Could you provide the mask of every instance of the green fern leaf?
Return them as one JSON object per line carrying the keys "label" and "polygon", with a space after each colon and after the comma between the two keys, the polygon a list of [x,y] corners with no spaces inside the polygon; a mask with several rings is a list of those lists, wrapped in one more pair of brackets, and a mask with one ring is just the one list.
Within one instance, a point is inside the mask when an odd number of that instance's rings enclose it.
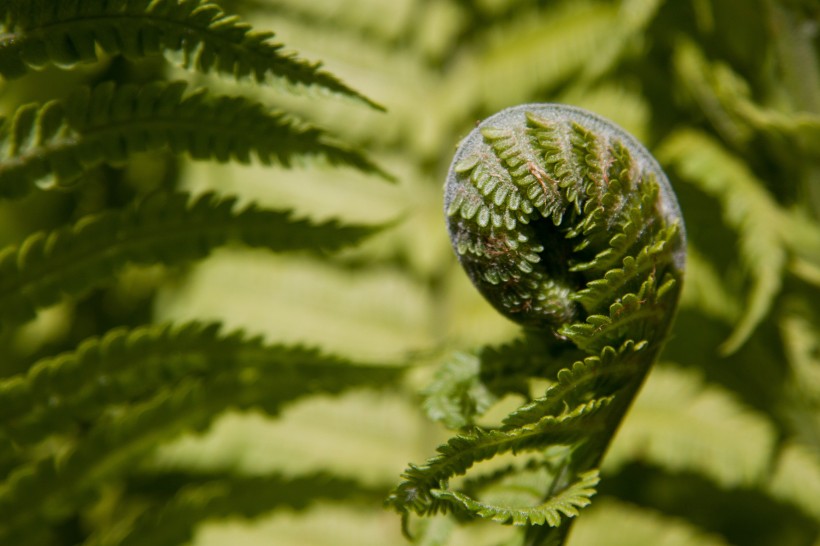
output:
{"label": "green fern leaf", "polygon": [[[671,275],[667,276],[659,287],[653,277],[643,282],[638,292],[623,295],[610,305],[608,315],[598,314],[589,315],[584,323],[573,323],[561,328],[560,333],[568,338],[580,348],[590,353],[600,352],[607,346],[614,345],[629,336],[638,341],[653,340],[665,327],[670,308],[674,308],[676,295],[673,289],[676,281]],[[615,275],[608,275],[605,280],[611,283]]]}
{"label": "green fern leaf", "polygon": [[[129,530],[125,537],[113,537],[93,543],[93,546],[152,546],[158,544],[186,544],[192,539],[197,525],[203,521],[216,521],[231,518],[255,518],[275,509],[285,507],[295,510],[302,510],[319,501],[343,501],[347,504],[376,503],[383,497],[383,490],[358,483],[352,480],[324,474],[318,474],[289,478],[278,475],[251,476],[221,475],[159,474],[135,476],[129,480],[128,493],[153,502],[135,521],[122,524]],[[168,495],[156,495],[156,491],[168,491],[175,484],[182,485]]]}
{"label": "green fern leaf", "polygon": [[[246,409],[257,407],[276,414],[284,404],[315,392],[336,394],[353,387],[382,386],[398,379],[402,369],[359,365],[304,349],[264,345],[259,339],[245,340],[240,334],[218,335],[218,327],[190,324],[179,329],[151,326],[130,331],[117,329],[102,338],[88,340],[75,352],[40,361],[27,374],[2,381],[3,425],[21,449],[31,449],[32,460],[14,469],[0,486],[0,508],[5,516],[0,526],[0,538],[5,539],[20,530],[36,527],[39,519],[56,517],[77,509],[77,499],[86,498],[111,476],[121,474],[160,443],[188,429],[201,430],[226,408]],[[54,445],[37,449],[39,441],[54,435]]]}
{"label": "green fern leaf", "polygon": [[529,100],[540,91],[554,87],[579,71],[599,54],[617,20],[617,8],[585,2],[568,2],[538,13],[527,9],[517,10],[511,22],[490,29],[489,35],[478,37],[477,42],[481,50],[480,54],[456,66],[448,79],[449,95],[458,99],[441,104],[439,117],[449,120],[463,120],[478,108],[491,110]]}
{"label": "green fern leaf", "polygon": [[391,494],[387,502],[400,512],[406,514],[410,509],[421,515],[447,511],[457,499],[441,495],[449,478],[463,474],[476,463],[509,452],[519,453],[523,451],[540,450],[555,444],[569,444],[603,426],[603,421],[598,417],[602,410],[611,402],[612,398],[600,398],[581,405],[557,417],[548,415],[533,423],[528,423],[522,426],[488,431],[477,427],[471,434],[455,436],[438,448],[439,455],[430,459],[422,466],[410,465],[403,475],[404,480]]}
{"label": "green fern leaf", "polygon": [[225,14],[218,5],[202,0],[126,0],[119,2],[100,0],[78,0],[56,3],[50,0],[9,0],[0,4],[0,16],[4,33],[0,38],[0,74],[7,78],[19,77],[31,69],[50,64],[65,66],[97,60],[97,47],[109,54],[119,54],[135,59],[164,53],[178,56],[182,66],[206,73],[213,71],[239,78],[253,77],[261,83],[269,76],[281,78],[292,84],[319,88],[357,98],[378,109],[383,108],[345,85],[334,76],[321,70],[319,64],[310,63],[282,51],[282,45],[271,43],[272,33],[254,31],[237,17]]}
{"label": "green fern leaf", "polygon": [[597,500],[595,505],[579,519],[572,533],[572,546],[601,546],[602,537],[606,537],[606,546],[730,546],[728,542],[717,535],[706,533],[685,521],[646,509],[624,503],[611,498]]}
{"label": "green fern leaf", "polygon": [[636,344],[630,340],[617,350],[611,347],[605,347],[598,356],[588,357],[581,361],[576,361],[571,367],[560,370],[557,374],[557,382],[549,388],[543,397],[538,398],[510,413],[504,420],[502,429],[510,429],[523,426],[537,421],[548,415],[559,416],[566,411],[567,405],[580,404],[594,394],[609,396],[615,394],[632,374],[639,361],[645,358],[646,343]]}
{"label": "green fern leaf", "polygon": [[820,505],[816,502],[820,495],[820,454],[798,443],[788,443],[781,451],[777,459],[774,473],[767,487],[773,496],[797,507],[820,523]]}
{"label": "green fern leaf", "polygon": [[[345,373],[351,380],[365,384],[379,384],[397,376],[399,368],[356,367],[344,361],[324,356],[313,350],[276,346],[265,346],[259,338],[245,340],[240,334],[220,335],[218,324],[191,323],[177,328],[162,326],[113,330],[101,338],[92,338],[84,342],[76,351],[38,361],[26,374],[11,377],[0,382],[2,430],[22,446],[38,442],[49,434],[75,432],[83,422],[92,420],[105,408],[140,402],[149,399],[164,386],[192,378],[200,380],[213,376],[215,381],[224,373],[229,381],[242,382],[264,374],[271,376],[264,380],[279,384],[258,399],[250,398],[249,404],[257,403],[274,414],[282,403],[307,394],[321,386],[325,392],[339,392],[334,385],[323,385],[323,373],[329,378],[337,374],[339,388],[345,388]],[[250,397],[262,395],[254,389],[247,389]],[[236,393],[236,402],[243,407],[242,397]]]}
{"label": "green fern leaf", "polygon": [[559,526],[564,518],[577,516],[580,508],[584,508],[590,504],[590,497],[596,493],[595,488],[599,481],[598,470],[591,470],[580,475],[577,480],[563,490],[555,493],[545,502],[535,507],[519,508],[493,505],[477,501],[461,493],[452,491],[432,490],[431,494],[438,500],[460,505],[471,513],[502,523],[510,523],[514,525],[547,525],[553,527]]}
{"label": "green fern leaf", "polygon": [[740,257],[751,278],[751,285],[745,310],[729,338],[722,345],[721,350],[727,354],[736,351],[749,337],[768,312],[781,286],[782,274],[787,258],[786,246],[780,228],[786,224],[783,212],[771,196],[763,189],[764,184],[760,182],[742,161],[729,153],[718,143],[704,133],[688,130],[672,134],[658,150],[658,157],[678,171],[681,176],[721,202],[725,222],[738,232]]}
{"label": "green fern leaf", "polygon": [[424,408],[431,420],[443,422],[449,429],[458,429],[474,424],[474,418],[482,414],[497,401],[496,397],[479,378],[479,359],[474,355],[463,353],[456,353],[448,361],[438,368],[433,381],[424,391]]}
{"label": "green fern leaf", "polygon": [[238,211],[234,211],[235,199],[221,199],[206,193],[189,203],[189,195],[157,193],[121,211],[107,211],[84,218],[75,224],[49,232],[40,232],[30,236],[18,247],[6,248],[0,255],[0,318],[7,322],[18,322],[30,319],[36,309],[56,303],[64,295],[79,296],[109,279],[127,263],[178,265],[201,259],[217,247],[236,240],[251,246],[278,251],[307,250],[334,250],[357,241],[374,231],[371,227],[342,225],[333,221],[317,225],[305,220],[293,220],[288,212],[263,210],[252,205]]}
{"label": "green fern leaf", "polygon": [[775,438],[772,423],[762,415],[753,412],[736,401],[729,393],[717,386],[705,384],[695,373],[667,366],[656,366],[617,435],[604,463],[604,470],[618,467],[630,461],[644,461],[672,471],[690,471],[706,476],[726,487],[759,483],[768,470]]}
{"label": "green fern leaf", "polygon": [[749,83],[725,63],[709,61],[699,47],[690,41],[681,41],[676,47],[674,60],[680,81],[722,137],[736,145],[746,145],[756,131],[775,146],[781,146],[785,140],[793,150],[798,150],[808,159],[817,156],[820,151],[820,115],[808,111],[784,112],[758,104],[752,98]]}
{"label": "green fern leaf", "polygon": [[516,393],[526,396],[530,395],[528,381],[532,378],[552,378],[566,366],[566,362],[583,359],[586,354],[568,345],[545,336],[541,336],[525,330],[520,338],[498,347],[483,347],[478,352],[480,380],[498,397],[508,393]]}
{"label": "green fern leaf", "polygon": [[41,107],[24,105],[0,129],[0,196],[21,196],[27,193],[35,182],[44,188],[69,186],[91,168],[104,162],[121,164],[131,153],[167,149],[178,153],[186,152],[196,159],[235,160],[248,164],[253,153],[265,164],[275,161],[287,166],[299,158],[317,157],[336,165],[346,165],[385,177],[389,176],[360,154],[333,143],[323,131],[299,122],[281,113],[270,113],[260,104],[243,97],[211,96],[203,89],[186,94],[186,84],[182,82],[116,86],[109,81],[90,89],[84,88],[76,92],[66,101],[52,101]]}

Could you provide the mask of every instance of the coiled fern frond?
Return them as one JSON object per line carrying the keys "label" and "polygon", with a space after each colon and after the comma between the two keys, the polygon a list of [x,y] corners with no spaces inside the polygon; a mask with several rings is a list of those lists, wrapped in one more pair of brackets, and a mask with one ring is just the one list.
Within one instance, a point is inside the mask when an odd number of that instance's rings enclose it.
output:
{"label": "coiled fern frond", "polygon": [[[564,359],[546,394],[513,412],[496,430],[476,426],[439,448],[439,455],[418,466],[411,466],[389,500],[406,517],[411,511],[423,516],[451,509],[507,523],[530,526],[526,544],[560,544],[570,527],[566,520],[587,504],[597,482],[597,468],[619,423],[666,339],[679,295],[685,260],[685,234],[676,198],[660,166],[635,139],[611,123],[589,112],[561,105],[527,104],[502,111],[481,123],[460,145],[447,178],[445,205],[452,245],[462,265],[477,288],[498,311],[527,328],[529,338],[539,337],[543,366],[528,366],[531,371],[552,369]],[[482,501],[480,490],[458,490],[449,482],[482,461],[507,453],[533,452],[536,460],[549,461],[549,477],[540,502],[527,506]],[[551,450],[561,446],[563,450],[556,460]],[[514,357],[524,352],[513,347],[508,354]],[[587,356],[572,363],[576,354]]]}

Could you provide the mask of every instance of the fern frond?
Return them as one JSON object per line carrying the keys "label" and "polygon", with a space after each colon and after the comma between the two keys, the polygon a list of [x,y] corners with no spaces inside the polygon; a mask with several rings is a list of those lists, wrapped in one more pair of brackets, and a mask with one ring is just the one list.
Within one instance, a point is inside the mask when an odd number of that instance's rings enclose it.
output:
{"label": "fern frond", "polygon": [[713,264],[693,246],[689,245],[687,252],[687,268],[691,271],[683,288],[681,298],[681,306],[693,309],[731,325],[735,323],[740,312],[740,305],[736,298],[731,295]]}
{"label": "fern frond", "polygon": [[725,353],[732,353],[744,343],[767,313],[781,286],[783,269],[786,262],[787,254],[781,229],[785,225],[783,212],[774,200],[764,189],[764,184],[758,180],[743,162],[728,152],[717,142],[705,134],[691,130],[683,130],[672,135],[663,143],[658,151],[658,157],[679,172],[683,179],[695,184],[705,192],[720,201],[726,223],[738,232],[740,258],[752,280],[746,307],[733,332],[720,349]]}
{"label": "fern frond", "polygon": [[663,3],[663,0],[625,0],[620,4],[618,14],[616,15],[618,23],[606,36],[606,43],[601,46],[599,55],[593,56],[585,67],[581,75],[582,81],[587,82],[593,81],[609,71],[625,56],[629,46],[642,39],[645,32]]}
{"label": "fern frond", "polygon": [[212,96],[203,89],[188,93],[184,82],[156,82],[141,86],[129,85],[120,86],[107,82],[90,89],[84,88],[74,93],[65,101],[52,101],[43,106],[27,105],[20,108],[0,129],[0,196],[18,197],[26,194],[35,182],[44,188],[69,186],[91,168],[104,162],[121,163],[132,153],[168,149],[178,153],[185,152],[195,159],[234,160],[248,164],[253,152],[265,165],[275,161],[288,167],[297,158],[316,157],[335,165],[345,165],[388,178],[387,174],[360,154],[336,144],[320,129],[301,123],[282,113],[268,112],[264,105],[242,97]]}
{"label": "fern frond", "polygon": [[[673,289],[677,281],[669,274],[659,286],[655,279],[650,275],[649,279],[643,282],[637,293],[629,293],[617,298],[610,306],[607,314],[597,314],[589,315],[584,323],[575,323],[564,326],[559,332],[583,350],[594,354],[611,345],[616,345],[625,339],[633,339],[639,342],[655,339],[657,333],[663,331],[670,308],[674,307],[677,295]],[[609,283],[618,278],[614,274],[605,278]]]}
{"label": "fern frond", "polygon": [[237,17],[226,14],[219,6],[204,0],[127,0],[119,2],[100,0],[78,0],[56,3],[50,0],[8,0],[0,4],[0,18],[3,22],[4,34],[0,36],[0,74],[7,78],[19,77],[32,69],[49,64],[66,66],[97,60],[97,47],[109,54],[119,54],[135,59],[162,54],[179,56],[182,66],[206,73],[213,71],[239,78],[252,77],[261,82],[270,76],[281,78],[292,84],[319,88],[356,98],[377,109],[384,108],[345,85],[336,77],[320,69],[320,64],[305,61],[282,51],[283,46],[271,42],[274,33],[254,31]]}
{"label": "fern frond", "polygon": [[491,29],[489,35],[477,37],[476,41],[483,50],[480,54],[457,66],[446,83],[449,92],[445,94],[455,100],[440,105],[441,117],[460,121],[478,109],[492,111],[507,105],[528,101],[539,91],[554,87],[583,68],[592,59],[599,55],[613,26],[617,25],[617,8],[606,5],[584,2],[567,2],[537,14],[523,8],[513,20],[500,28]]}
{"label": "fern frond", "polygon": [[690,41],[680,41],[675,50],[674,63],[681,82],[720,134],[729,141],[736,144],[745,144],[755,131],[770,140],[788,142],[792,150],[797,149],[806,157],[815,157],[820,151],[820,115],[806,111],[786,113],[757,103],[752,99],[749,83],[723,62],[709,62],[699,47]]}
{"label": "fern frond", "polygon": [[9,247],[0,254],[0,318],[7,322],[25,321],[33,316],[35,309],[54,304],[64,295],[79,296],[109,279],[127,263],[178,265],[201,259],[215,248],[232,241],[276,251],[309,250],[333,250],[354,243],[374,231],[371,227],[342,225],[333,221],[318,225],[305,220],[294,220],[288,212],[257,209],[254,205],[235,211],[235,199],[221,199],[209,192],[189,202],[188,194],[170,194],[156,193],[122,211],[111,210],[84,218],[75,224],[49,232],[40,232],[30,236],[18,247]]}
{"label": "fern frond", "polygon": [[494,505],[477,501],[461,493],[452,491],[432,490],[431,494],[438,500],[460,505],[471,513],[501,523],[507,523],[515,525],[547,525],[553,527],[559,526],[564,518],[577,516],[580,509],[590,505],[590,497],[596,493],[595,488],[599,482],[598,470],[592,470],[582,474],[564,490],[555,493],[545,502],[535,507],[517,508]]}
{"label": "fern frond", "polygon": [[518,393],[526,396],[529,392],[527,381],[532,378],[552,378],[566,366],[566,362],[583,359],[586,354],[567,344],[557,343],[548,337],[525,331],[521,337],[513,341],[497,347],[487,346],[478,351],[480,380],[498,397],[508,393]]}
{"label": "fern frond", "polygon": [[778,320],[786,356],[789,362],[791,374],[791,381],[797,391],[808,400],[812,400],[817,404],[818,416],[820,422],[820,339],[817,334],[820,329],[820,319],[817,318],[816,311],[807,306],[793,302],[788,311]]}
{"label": "fern frond", "polygon": [[728,487],[753,484],[762,479],[767,471],[775,439],[772,423],[766,418],[743,406],[722,388],[705,384],[695,373],[667,366],[656,366],[617,435],[605,460],[604,469],[617,467],[630,461],[644,461],[672,471],[692,471],[709,477],[719,484]]}
{"label": "fern frond", "polygon": [[[156,501],[128,526],[130,533],[123,538],[114,537],[96,542],[92,546],[153,546],[159,544],[186,544],[192,539],[197,526],[200,522],[240,517],[255,518],[276,509],[285,507],[301,511],[317,501],[333,501],[377,503],[383,497],[383,490],[366,486],[355,481],[330,475],[316,474],[290,478],[278,475],[248,476],[227,475],[223,476],[160,474],[147,476],[139,475],[128,481],[137,488],[129,488],[127,492]],[[168,499],[163,495],[153,500],[150,489],[144,486],[147,479],[160,490],[169,490],[169,484],[180,483],[180,487]]]}
{"label": "fern frond", "polygon": [[584,306],[588,311],[593,312],[612,301],[626,296],[630,289],[634,290],[639,288],[634,282],[655,275],[657,264],[675,252],[676,239],[681,231],[676,223],[659,231],[655,236],[655,240],[649,245],[642,248],[636,255],[623,258],[621,267],[611,269],[607,271],[599,278],[589,281],[586,286],[572,297]]}
{"label": "fern frond", "polygon": [[[315,392],[333,394],[355,387],[384,385],[397,379],[402,372],[399,368],[362,366],[304,349],[265,345],[258,339],[246,340],[239,334],[219,335],[217,327],[191,324],[178,329],[154,325],[130,331],[117,330],[100,339],[87,340],[76,352],[38,362],[27,375],[3,381],[3,393],[4,425],[22,448],[34,447],[42,439],[58,434],[57,453],[50,455],[48,451],[13,470],[0,488],[0,507],[4,515],[0,533],[3,538],[38,524],[38,519],[76,509],[77,499],[92,494],[102,482],[122,473],[159,443],[190,429],[203,429],[224,409],[258,407],[275,414],[285,404]],[[42,505],[54,508],[45,512],[39,509]]]}
{"label": "fern frond", "polygon": [[556,384],[548,388],[544,396],[536,399],[510,413],[503,421],[503,429],[519,427],[535,422],[548,415],[559,416],[566,410],[567,405],[580,404],[593,393],[606,396],[614,395],[634,373],[639,361],[645,357],[642,352],[646,347],[646,343],[637,344],[630,340],[617,350],[612,347],[605,347],[598,356],[588,357],[581,361],[577,361],[570,367],[558,371]]}
{"label": "fern frond", "polygon": [[[221,335],[217,324],[190,323],[180,327],[154,326],[132,330],[116,329],[101,338],[92,338],[82,343],[76,351],[38,361],[26,374],[0,381],[0,400],[2,404],[2,429],[22,445],[38,442],[49,434],[68,434],[86,421],[91,421],[106,408],[135,403],[149,399],[164,386],[189,379],[205,380],[212,376],[215,380],[226,374],[226,380],[242,383],[248,381],[268,381],[274,385],[264,396],[254,399],[259,394],[255,389],[233,393],[239,406],[260,403],[268,412],[275,413],[281,404],[319,389],[331,393],[344,389],[346,383],[380,384],[398,376],[399,368],[358,367],[339,359],[324,356],[314,350],[264,345],[260,338],[244,339],[240,333]],[[337,376],[337,385],[323,385]],[[241,401],[244,395],[252,396],[247,403]]]}
{"label": "fern frond", "polygon": [[447,510],[456,499],[444,497],[442,493],[449,479],[455,476],[463,474],[476,463],[509,452],[519,453],[525,450],[539,450],[553,444],[570,444],[603,426],[599,413],[611,403],[611,398],[598,398],[577,407],[557,417],[551,415],[523,426],[488,431],[477,427],[471,434],[455,436],[438,448],[439,455],[430,459],[422,466],[410,465],[403,475],[404,480],[391,494],[387,502],[400,512],[405,513],[412,510],[421,515],[428,515]]}
{"label": "fern frond", "polygon": [[809,449],[797,443],[789,443],[781,450],[777,460],[773,476],[767,486],[772,495],[781,500],[797,507],[820,523],[820,504],[816,503],[820,495],[820,454]]}
{"label": "fern frond", "polygon": [[597,499],[595,505],[578,520],[572,533],[572,546],[601,546],[602,537],[606,537],[606,546],[731,546],[724,539],[716,535],[704,532],[688,522],[646,509],[624,503],[611,498]]}
{"label": "fern frond", "polygon": [[480,361],[478,356],[465,353],[456,353],[446,362],[438,368],[432,383],[422,393],[425,397],[423,407],[427,414],[432,420],[443,422],[449,429],[458,429],[473,424],[475,417],[480,416],[496,402],[497,398],[480,379],[479,372]]}

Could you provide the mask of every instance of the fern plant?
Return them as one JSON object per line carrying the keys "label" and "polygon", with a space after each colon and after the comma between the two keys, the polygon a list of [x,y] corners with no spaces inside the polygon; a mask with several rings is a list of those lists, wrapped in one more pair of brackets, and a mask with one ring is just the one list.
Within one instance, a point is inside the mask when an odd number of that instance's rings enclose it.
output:
{"label": "fern plant", "polygon": [[[36,1],[0,1],[0,113],[4,119],[0,152],[0,486],[2,543],[377,546],[408,543],[393,507],[400,507],[412,543],[489,546],[549,543],[702,546],[816,546],[820,536],[820,411],[818,373],[820,206],[817,157],[820,74],[816,3],[809,0],[439,0],[270,0]],[[442,187],[456,145],[484,118],[515,105],[546,103],[578,107],[613,121],[646,147],[666,173],[686,222],[686,279],[661,292],[626,282],[611,316],[603,285],[586,292],[573,283],[624,268],[624,253],[637,254],[663,232],[633,230],[640,207],[636,199],[619,224],[597,233],[597,213],[585,224],[609,250],[577,249],[570,225],[584,217],[589,196],[570,184],[553,195],[550,220],[520,206],[545,194],[551,167],[534,160],[517,177],[533,194],[509,191],[502,201],[519,198],[519,215],[500,217],[494,200],[473,192],[474,213],[462,202],[448,221],[477,227],[478,239],[461,236],[467,263],[480,252],[510,261],[498,271],[472,269],[506,313],[481,298],[458,263],[442,217]],[[547,311],[571,318],[556,335],[508,320],[536,307],[510,279],[525,279],[547,290],[550,279],[566,287],[569,303]],[[575,270],[545,270],[531,241],[512,249],[496,236],[532,226]],[[679,310],[662,350],[616,432],[614,422],[642,373],[668,325],[661,323],[679,292]],[[490,162],[510,141],[484,123],[475,138]],[[596,129],[573,136],[608,157]],[[466,192],[479,164],[465,161],[461,177]],[[400,182],[385,185],[383,169]]]}
{"label": "fern plant", "polygon": [[[477,288],[500,312],[547,339],[543,359],[562,353],[579,360],[571,366],[563,355],[550,363],[559,369],[556,384],[539,397],[507,416],[498,430],[485,431],[479,427],[439,448],[439,455],[420,466],[412,466],[390,499],[400,511],[425,515],[454,509],[505,523],[557,528],[555,532],[532,531],[527,544],[561,544],[570,527],[561,516],[575,516],[595,492],[601,456],[665,340],[675,309],[684,267],[685,238],[677,200],[664,174],[649,153],[629,135],[607,121],[582,110],[565,106],[531,104],[512,108],[488,118],[461,143],[448,176],[445,204],[451,240],[461,263]],[[487,504],[448,487],[450,480],[479,462],[507,452],[520,453],[534,451],[536,464],[549,463],[550,476],[544,502],[532,507]],[[541,461],[537,455],[554,446],[566,446],[560,458],[551,453]]]}
{"label": "fern plant", "polygon": [[[39,543],[133,544],[185,542],[204,515],[256,514],[276,506],[306,504],[306,498],[372,498],[375,492],[350,480],[279,476],[268,480],[266,500],[252,496],[253,487],[236,476],[175,475],[141,463],[162,444],[186,431],[203,430],[227,410],[261,410],[271,415],[313,393],[332,394],[363,387],[382,389],[397,382],[402,369],[358,362],[291,344],[271,344],[238,331],[226,333],[219,323],[122,323],[71,332],[63,347],[44,347],[34,355],[15,350],[15,341],[30,321],[56,305],[81,306],[95,291],[112,289],[129,268],[161,265],[171,269],[201,261],[215,249],[233,242],[277,252],[308,251],[325,254],[357,243],[377,229],[373,226],[296,218],[292,210],[236,205],[236,198],[208,193],[197,195],[170,185],[148,192],[108,188],[129,195],[120,206],[70,207],[62,225],[45,225],[1,250],[3,360],[0,375],[2,466],[0,542]],[[0,197],[41,207],[56,191],[68,205],[72,196],[87,196],[95,181],[109,186],[124,182],[113,173],[148,160],[186,153],[195,160],[249,163],[253,154],[261,163],[342,165],[386,178],[391,177],[362,154],[291,113],[241,95],[214,95],[202,89],[189,91],[185,80],[130,81],[103,77],[45,102],[18,105],[4,118],[1,130]],[[52,65],[76,71],[90,64],[159,63],[160,55],[181,61],[182,67],[206,74],[213,71],[266,84],[278,79],[289,83],[288,91],[311,88],[351,96],[369,107],[380,108],[314,64],[281,52],[282,46],[212,3],[197,1],[64,2],[2,2],[3,35],[0,39],[0,73],[5,79],[21,78]],[[83,320],[80,309],[68,320]]]}

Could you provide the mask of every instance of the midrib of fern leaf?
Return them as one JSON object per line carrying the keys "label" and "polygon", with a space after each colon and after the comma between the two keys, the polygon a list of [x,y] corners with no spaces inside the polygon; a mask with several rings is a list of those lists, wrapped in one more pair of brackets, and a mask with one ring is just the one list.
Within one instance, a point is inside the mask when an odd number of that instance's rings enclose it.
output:
{"label": "midrib of fern leaf", "polygon": [[9,247],[0,252],[0,320],[15,323],[31,319],[36,309],[56,303],[64,295],[79,296],[109,279],[127,263],[178,265],[204,258],[215,248],[235,240],[253,247],[262,247],[273,251],[316,250],[334,250],[356,242],[375,231],[372,227],[340,224],[334,221],[318,224],[292,218],[289,212],[265,210],[250,206],[235,212],[235,200],[219,198],[212,194],[205,194],[193,200],[186,194],[170,194],[156,193],[122,211],[112,210],[83,218],[74,225],[31,235],[18,247]]}
{"label": "midrib of fern leaf", "polygon": [[[41,107],[24,105],[0,129],[0,143],[3,149],[0,158],[0,195],[17,197],[27,194],[36,181],[45,187],[70,185],[91,168],[104,162],[122,163],[131,153],[167,149],[177,152],[186,152],[196,159],[235,160],[248,164],[252,152],[264,163],[275,161],[287,166],[299,158],[318,157],[336,165],[345,165],[388,178],[387,174],[359,153],[334,143],[323,131],[280,113],[271,113],[261,104],[242,97],[210,96],[203,88],[186,95],[185,82],[152,83],[141,86],[128,85],[118,86],[108,81],[91,89],[84,88],[72,94],[66,102],[52,101]],[[52,177],[52,183],[43,184],[42,179]]]}
{"label": "midrib of fern leaf", "polygon": [[[102,339],[87,342],[84,349],[35,366],[32,376],[14,384],[17,405],[38,404],[31,397],[54,390],[62,392],[64,383],[75,382],[90,388],[84,400],[81,387],[74,401],[69,394],[64,400],[48,395],[50,407],[39,413],[42,422],[30,426],[32,433],[41,428],[46,436],[58,431],[65,436],[59,453],[32,460],[13,470],[0,488],[0,511],[5,515],[0,530],[0,538],[6,539],[37,524],[39,518],[48,517],[39,507],[50,506],[50,515],[77,510],[77,498],[84,498],[105,480],[130,468],[136,460],[153,450],[158,443],[189,429],[202,430],[221,412],[230,407],[241,409],[257,407],[274,414],[286,403],[314,392],[336,394],[353,387],[382,386],[398,379],[402,372],[399,368],[359,365],[298,348],[266,347],[258,340],[245,341],[239,335],[219,336],[216,329],[191,325],[173,332],[162,326],[151,326],[127,332],[116,332]],[[167,373],[174,374],[163,355],[174,355],[172,367],[185,363],[189,372],[171,384],[163,377]],[[61,426],[73,414],[83,425],[83,416],[94,415],[93,425],[68,430]],[[143,391],[142,382],[152,382],[157,382],[149,396],[129,402],[128,389]],[[132,375],[118,385],[116,370],[122,361],[133,361]],[[96,366],[109,372],[89,377],[85,369],[96,358],[105,360]],[[112,400],[120,394],[127,400]],[[65,366],[66,376],[59,375]]]}
{"label": "midrib of fern leaf", "polygon": [[163,53],[180,53],[182,66],[206,73],[212,70],[240,78],[254,76],[260,83],[268,76],[280,77],[293,84],[319,88],[356,98],[377,109],[382,107],[344,84],[336,77],[319,69],[320,64],[304,61],[292,54],[282,53],[282,45],[271,43],[272,32],[255,32],[236,16],[227,15],[218,5],[202,0],[126,0],[119,2],[100,0],[76,0],[69,2],[55,2],[51,0],[8,0],[0,4],[0,19],[4,20],[5,35],[0,35],[0,73],[7,78],[22,76],[30,69],[48,64],[70,65],[96,60],[96,46],[110,54],[122,54],[130,58],[140,58]]}

